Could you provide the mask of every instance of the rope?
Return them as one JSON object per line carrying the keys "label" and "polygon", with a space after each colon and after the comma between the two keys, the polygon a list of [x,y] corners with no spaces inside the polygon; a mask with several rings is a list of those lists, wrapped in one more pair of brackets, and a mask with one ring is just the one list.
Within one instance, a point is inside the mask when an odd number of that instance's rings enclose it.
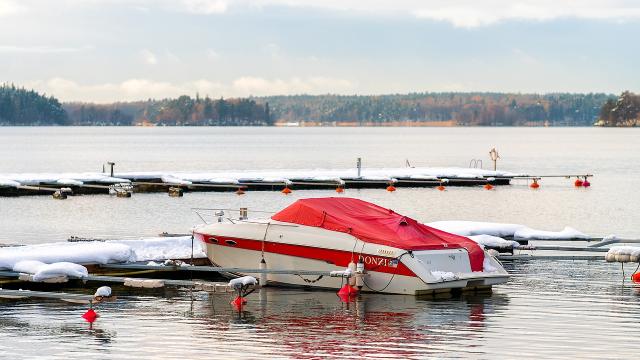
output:
{"label": "rope", "polygon": [[266,227],[264,235],[262,240],[261,247],[261,257],[264,261],[264,259],[265,243],[268,232],[269,226],[272,224],[269,222]]}
{"label": "rope", "polygon": [[298,274],[295,274],[307,283],[309,283],[311,284],[319,281],[320,280],[324,277],[324,275],[320,275],[314,280],[310,280],[305,278]]}

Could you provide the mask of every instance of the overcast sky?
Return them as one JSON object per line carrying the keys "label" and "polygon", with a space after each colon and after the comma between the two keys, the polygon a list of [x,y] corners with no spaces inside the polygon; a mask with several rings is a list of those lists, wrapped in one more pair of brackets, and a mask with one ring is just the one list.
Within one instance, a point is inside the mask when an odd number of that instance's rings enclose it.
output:
{"label": "overcast sky", "polygon": [[620,92],[626,89],[640,92],[640,0],[366,0],[0,0],[0,82],[8,82],[45,92],[66,101],[74,100],[103,102],[177,96],[183,94],[219,97],[286,94],[372,94],[432,91],[573,92]]}

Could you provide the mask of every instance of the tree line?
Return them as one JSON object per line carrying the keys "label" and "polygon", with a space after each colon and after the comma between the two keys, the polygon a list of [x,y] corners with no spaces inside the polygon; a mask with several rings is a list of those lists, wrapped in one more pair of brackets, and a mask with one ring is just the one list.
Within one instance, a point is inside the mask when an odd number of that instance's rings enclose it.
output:
{"label": "tree line", "polygon": [[0,125],[68,125],[68,117],[60,102],[55,98],[39,94],[32,90],[27,90],[23,88],[18,88],[12,84],[0,84]]}
{"label": "tree line", "polygon": [[608,99],[602,107],[598,124],[604,126],[640,126],[640,96],[625,90],[617,99]]}
{"label": "tree line", "polygon": [[348,96],[332,95],[310,96],[278,96],[261,98],[272,106],[272,112],[277,120],[286,122],[307,121],[327,124],[345,122],[367,123],[410,122],[440,122],[448,121],[459,125],[488,126],[559,125],[570,126],[574,125],[583,126],[592,125],[597,119],[603,104],[613,96],[605,94],[572,94],[564,93],[540,95],[536,94],[472,93],[415,93],[377,96]]}
{"label": "tree line", "polygon": [[194,98],[184,95],[174,99],[153,100],[99,105],[95,104],[75,103],[68,103],[64,105],[73,124],[82,125],[149,125],[172,126],[260,126],[273,124],[268,103],[257,103],[254,99],[244,98],[226,100],[222,98],[215,100],[208,97],[202,98],[198,95]]}
{"label": "tree line", "polygon": [[176,98],[105,104],[83,103],[60,103],[56,98],[6,84],[0,86],[0,125],[145,125],[178,126],[265,126],[286,122],[304,122],[314,125],[338,125],[342,123],[367,125],[420,122],[431,122],[467,126],[533,126],[537,125],[566,126],[589,126],[597,121],[606,126],[637,126],[640,109],[640,96],[625,92],[619,98],[606,94],[571,94],[567,93],[547,94],[475,93],[416,93],[372,96],[313,95],[274,96],[227,99],[184,95]]}

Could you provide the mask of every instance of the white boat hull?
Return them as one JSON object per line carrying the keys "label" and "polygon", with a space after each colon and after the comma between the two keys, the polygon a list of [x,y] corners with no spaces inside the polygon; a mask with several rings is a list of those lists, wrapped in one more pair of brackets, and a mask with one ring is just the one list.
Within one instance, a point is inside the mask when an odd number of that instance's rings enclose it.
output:
{"label": "white boat hull", "polygon": [[[428,294],[456,289],[489,289],[492,285],[505,282],[508,276],[506,273],[494,274],[489,275],[484,273],[459,274],[456,279],[446,281],[426,282],[416,275],[409,276],[393,273],[367,270],[364,279],[365,284],[360,291],[413,295]],[[207,243],[206,248],[207,257],[217,266],[233,268],[259,268],[262,257],[261,251],[246,249],[223,245]],[[269,269],[305,270],[316,271],[340,271],[346,269],[326,261],[282,254],[265,252],[263,256]],[[347,279],[338,277],[283,274],[267,274],[267,285],[276,285],[297,286],[330,289],[340,289]],[[259,275],[239,273],[238,275]]]}

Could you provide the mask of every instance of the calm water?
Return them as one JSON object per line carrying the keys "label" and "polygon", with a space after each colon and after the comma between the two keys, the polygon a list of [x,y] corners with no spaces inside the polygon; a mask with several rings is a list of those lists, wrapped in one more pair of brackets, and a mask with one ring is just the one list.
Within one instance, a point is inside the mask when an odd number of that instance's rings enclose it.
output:
{"label": "calm water", "polygon": [[[333,293],[274,290],[252,295],[245,313],[237,314],[228,306],[228,296],[196,294],[193,302],[188,291],[170,291],[152,294],[124,292],[117,303],[100,306],[101,317],[92,331],[81,320],[82,307],[54,302],[0,302],[0,354],[17,358],[49,358],[84,359],[88,356],[123,359],[139,357],[176,358],[216,357],[253,358],[258,356],[279,358],[346,357],[378,357],[569,358],[627,358],[638,353],[639,289],[627,281],[623,287],[619,266],[597,261],[536,262],[507,264],[514,276],[508,284],[496,287],[492,295],[449,299],[420,299],[402,296],[364,295],[356,304],[343,305]],[[501,153],[500,169],[536,174],[595,173],[590,189],[573,189],[571,179],[544,180],[539,191],[531,191],[524,182],[490,192],[477,188],[449,188],[444,193],[433,189],[401,189],[393,194],[380,190],[347,190],[346,195],[372,201],[425,221],[461,219],[520,223],[549,230],[559,230],[567,224],[591,235],[615,235],[640,238],[640,164],[640,133],[637,129],[403,128],[269,128],[0,128],[0,172],[98,171],[105,161],[115,161],[119,171],[259,169],[266,168],[353,168],[356,157],[363,157],[365,167],[402,167],[407,157],[414,166],[467,166],[471,158],[482,158],[488,167],[487,151],[495,145]],[[277,210],[301,197],[332,196],[332,191],[296,191],[290,196],[269,192],[251,192],[241,198],[231,193],[191,193],[182,198],[171,198],[163,194],[135,194],[130,200],[102,196],[77,196],[58,202],[46,197],[0,198],[0,243],[38,243],[65,239],[71,235],[115,238],[154,235],[162,231],[183,232],[198,221],[190,207],[223,207]]]}

